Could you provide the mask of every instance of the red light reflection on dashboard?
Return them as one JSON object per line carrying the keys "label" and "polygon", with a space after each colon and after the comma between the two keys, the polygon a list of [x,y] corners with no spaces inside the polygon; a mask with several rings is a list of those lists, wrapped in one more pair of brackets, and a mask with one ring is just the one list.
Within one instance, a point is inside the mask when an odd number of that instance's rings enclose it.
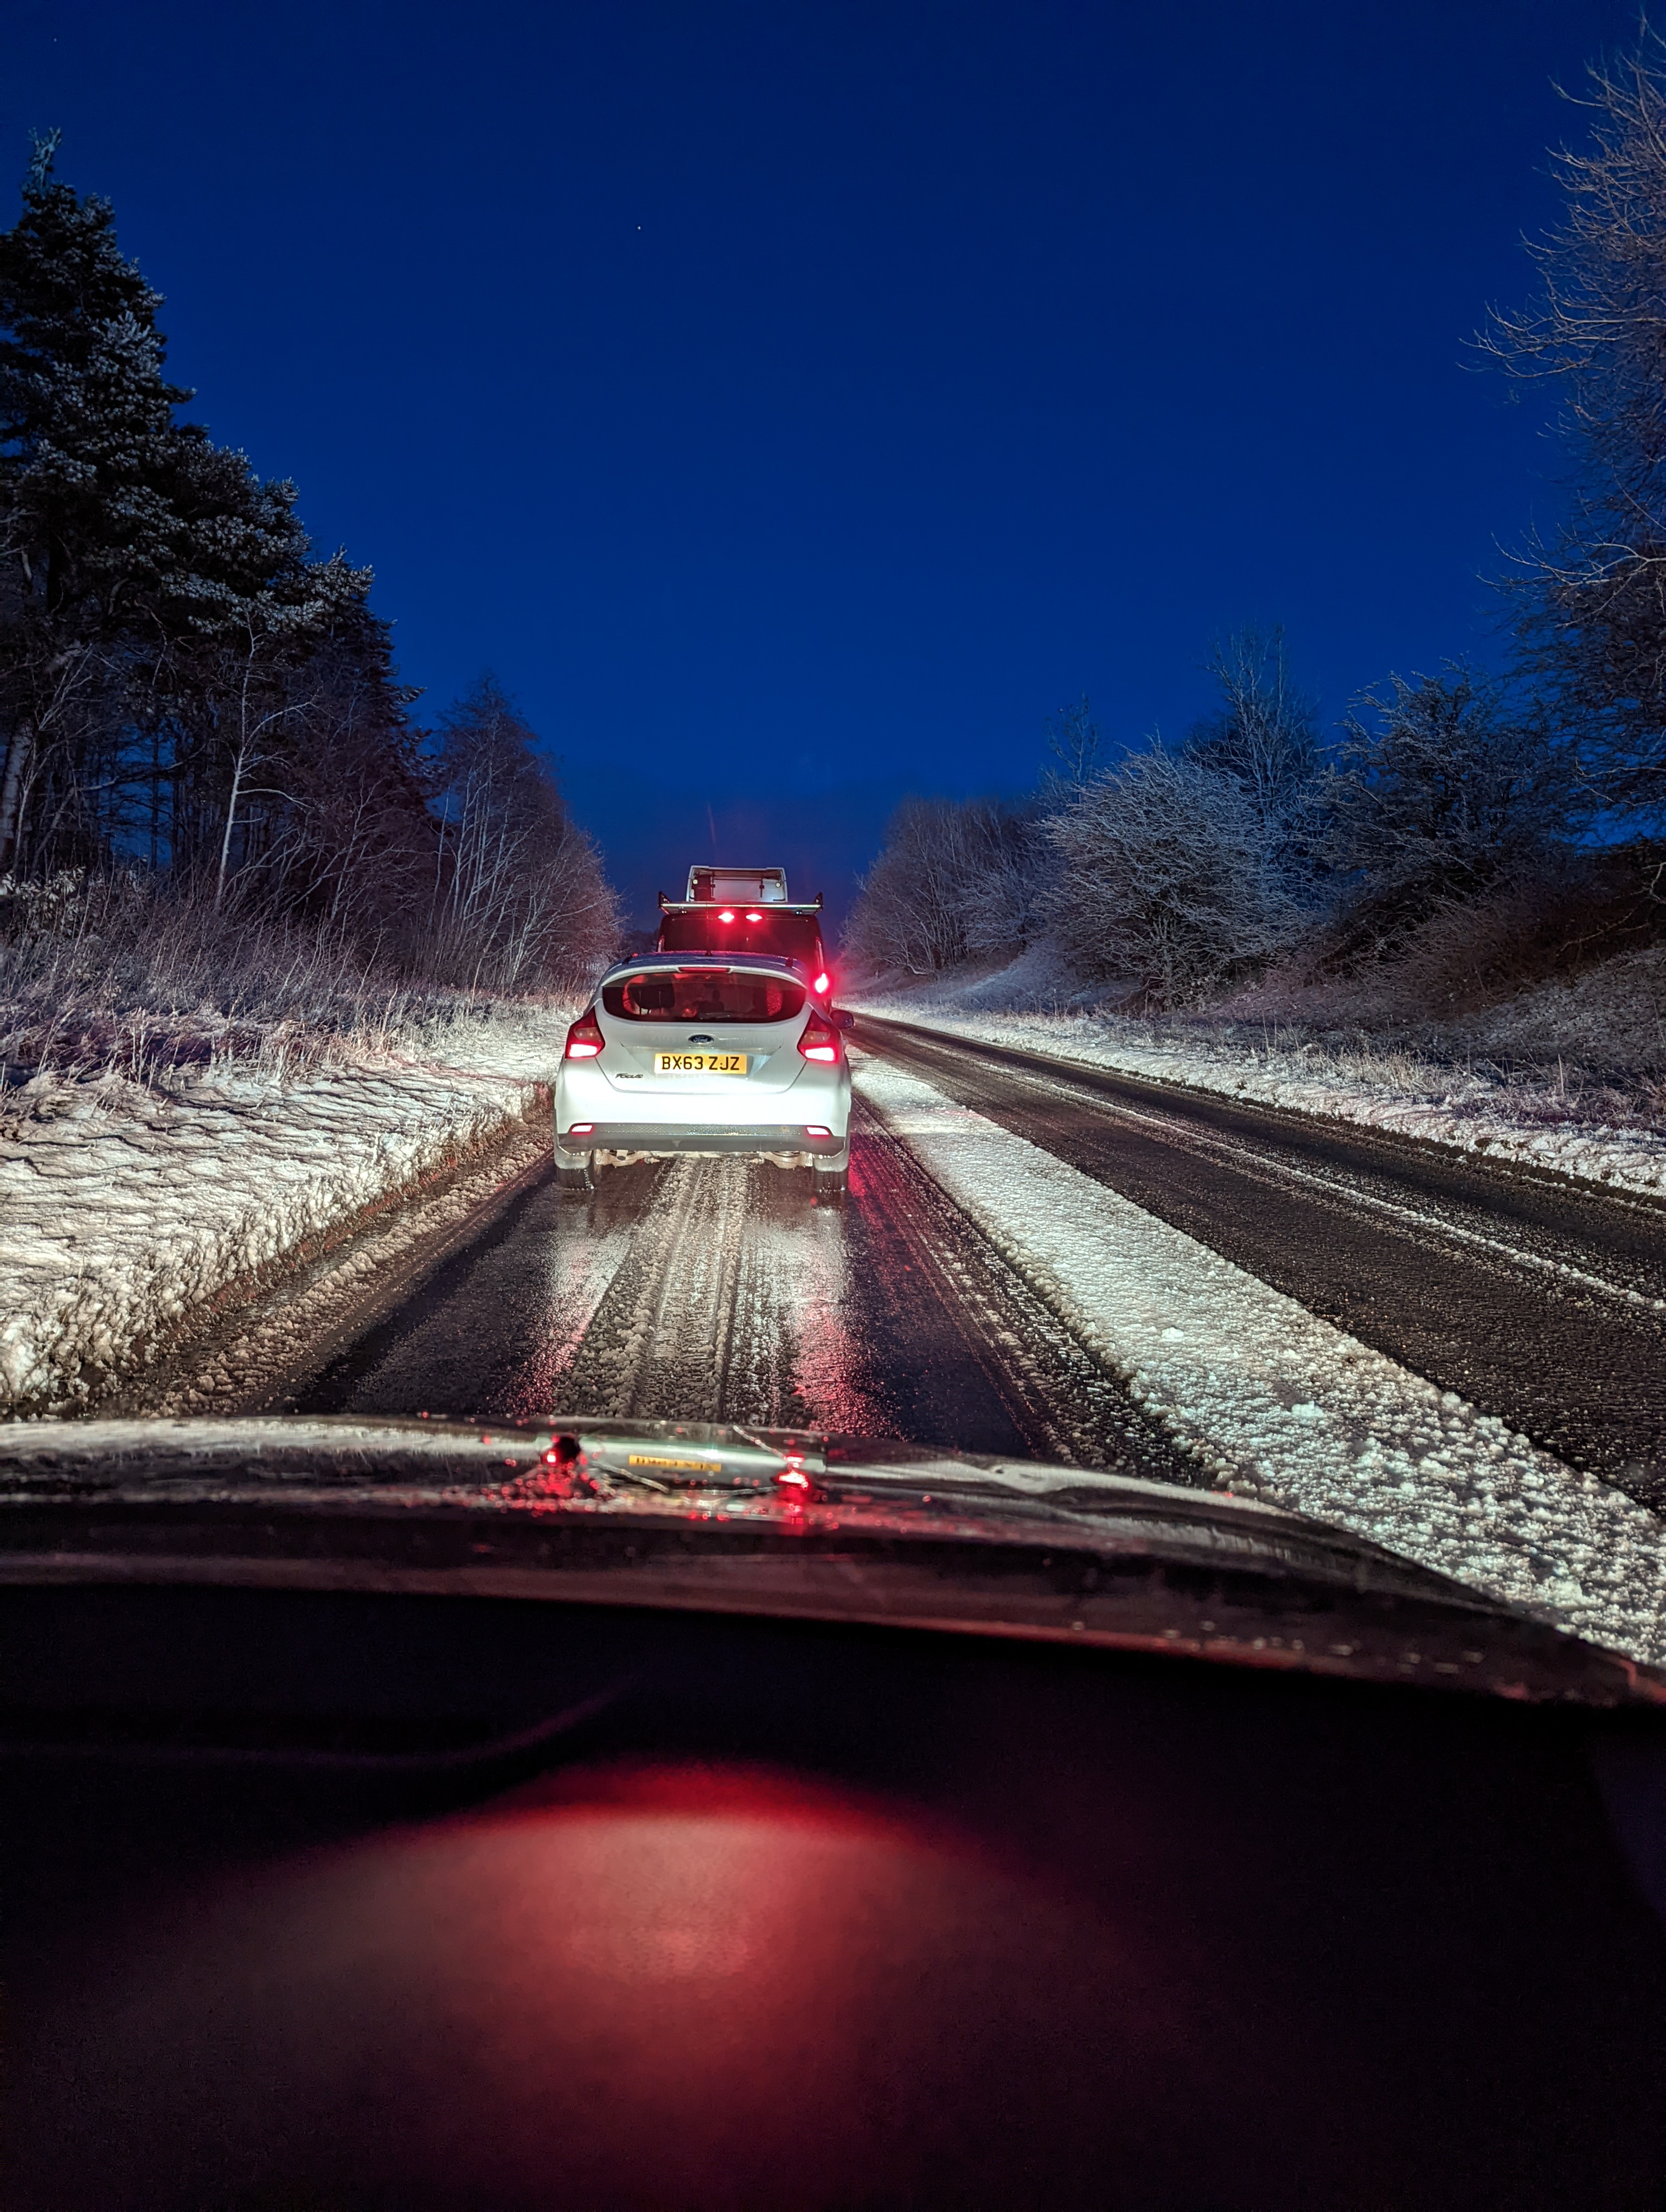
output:
{"label": "red light reflection on dashboard", "polygon": [[[874,2172],[890,2174],[899,2202],[932,2202],[947,2113],[973,2172],[998,2148],[1015,2079],[1047,2126],[1079,2130],[1115,2085],[1174,2062],[1153,1980],[1092,1913],[939,1817],[785,1771],[721,1761],[571,1769],[471,1814],[378,1832],[254,1873],[238,1869],[150,1921],[107,1979],[56,2025],[76,2063],[84,2141],[114,2175],[144,2147],[148,2203],[225,2202],[184,2189],[173,2146],[205,2143],[228,2170],[281,2176],[296,2202],[340,2203],[343,2172],[374,2173],[380,2203],[430,2202],[436,2173],[457,2177],[456,2203],[842,2204],[872,2201]],[[1079,2094],[1082,2054],[1098,2054]]]}

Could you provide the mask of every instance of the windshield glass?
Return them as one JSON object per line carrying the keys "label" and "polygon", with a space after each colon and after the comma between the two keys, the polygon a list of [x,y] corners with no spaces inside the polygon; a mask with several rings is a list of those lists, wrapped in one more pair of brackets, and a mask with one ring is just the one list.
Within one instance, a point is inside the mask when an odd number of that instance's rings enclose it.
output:
{"label": "windshield glass", "polygon": [[806,998],[804,988],[790,978],[751,972],[690,969],[648,970],[608,981],[601,994],[603,1007],[611,1017],[625,1021],[733,1024],[763,1024],[789,1020],[801,1012]]}
{"label": "windshield glass", "polygon": [[[1646,284],[1587,301],[1590,271],[1665,265],[1666,70],[1656,38],[1566,111],[1583,136],[1547,184],[1481,70],[1458,191],[1435,237],[1380,193],[1344,236],[1347,301],[1436,252],[1398,349],[1336,340],[1341,292],[1259,283],[1255,257],[1189,223],[1195,179],[1133,196],[1096,99],[1140,102],[1119,23],[1174,12],[1063,7],[1039,39],[1009,1],[1016,47],[970,9],[954,64],[896,143],[818,107],[891,78],[860,27],[830,76],[799,9],[755,52],[722,9],[689,47],[717,85],[739,58],[757,104],[686,143],[619,49],[561,80],[602,136],[552,131],[550,196],[496,190],[490,161],[460,163],[442,251],[477,236],[521,289],[401,350],[304,255],[283,297],[296,329],[346,333],[310,360],[315,475],[289,485],[293,347],[246,343],[240,252],[204,254],[147,185],[118,205],[96,120],[37,140],[0,238],[0,1420],[137,1417],[716,1423],[1088,1474],[1298,1515],[1645,1662],[1666,1657],[1666,616],[1658,307]],[[1495,635],[1452,549],[1491,542],[1531,491],[1520,436],[1453,386],[1447,366],[1499,299],[1481,356],[1572,438],[1565,521],[1524,544]],[[1257,122],[1244,160],[1209,142],[1207,100],[1176,112],[1251,236],[1361,186],[1359,164]],[[362,428],[433,526],[381,544],[353,455]],[[1569,252],[1479,286],[1477,243],[1563,220]],[[252,156],[234,204],[284,268],[293,198]],[[673,107],[685,91],[665,8],[643,14]],[[1030,124],[1080,102],[1093,125],[1014,153]],[[1187,533],[1201,512],[1220,544],[1280,556],[1198,562]],[[1573,34],[1530,68],[1538,88],[1578,76]],[[781,253],[732,219],[739,204],[780,210]],[[1353,425],[1405,419],[1419,435],[1357,447]],[[429,252],[417,189],[386,203]],[[436,400],[460,445],[428,469]],[[497,466],[472,466],[470,425],[489,422]],[[610,9],[509,12],[605,25]],[[189,113],[143,143],[190,146]],[[1306,80],[1269,64],[1257,100]]]}

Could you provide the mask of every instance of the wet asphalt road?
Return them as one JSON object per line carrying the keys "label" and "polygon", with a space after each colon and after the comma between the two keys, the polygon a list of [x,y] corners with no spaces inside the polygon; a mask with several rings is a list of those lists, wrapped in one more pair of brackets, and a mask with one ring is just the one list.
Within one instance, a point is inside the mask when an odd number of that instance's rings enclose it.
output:
{"label": "wet asphalt road", "polygon": [[[562,1193],[540,1157],[423,1249],[367,1273],[327,1328],[309,1335],[302,1308],[260,1372],[238,1352],[193,1376],[189,1401],[153,1409],[446,1413],[538,1419],[559,1412],[799,1425],[1190,1480],[1190,1466],[858,1100],[848,1206],[841,1212],[812,1203],[808,1174],[736,1160],[686,1160],[605,1171],[590,1197]],[[1405,1140],[863,1018],[856,1040],[1122,1194],[1383,1352],[1497,1415],[1560,1457],[1666,1510],[1666,1211]]]}
{"label": "wet asphalt road", "polygon": [[1195,1472],[1031,1293],[982,1236],[858,1105],[854,1127],[850,1201],[842,1210],[812,1203],[808,1173],[738,1160],[686,1160],[604,1170],[591,1197],[562,1192],[548,1170],[527,1180],[475,1241],[449,1252],[397,1307],[311,1375],[297,1374],[264,1404],[297,1412],[412,1413],[538,1419],[555,1410],[617,1417],[702,1419],[831,1430],[1188,1480]]}
{"label": "wet asphalt road", "polygon": [[1495,1165],[1389,1134],[1254,1107],[862,1017],[859,1041],[1174,1225],[1362,1340],[1505,1420],[1565,1461],[1666,1510],[1666,1207],[1573,1188],[1559,1177]]}

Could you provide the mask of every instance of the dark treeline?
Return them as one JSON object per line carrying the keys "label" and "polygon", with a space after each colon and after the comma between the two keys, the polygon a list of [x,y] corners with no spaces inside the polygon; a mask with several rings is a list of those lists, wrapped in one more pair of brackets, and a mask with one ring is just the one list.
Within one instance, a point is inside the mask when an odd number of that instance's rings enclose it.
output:
{"label": "dark treeline", "polygon": [[167,380],[156,295],[118,246],[112,208],[54,178],[56,137],[38,143],[15,226],[0,238],[0,869],[14,915],[39,916],[45,887],[126,887],[134,909],[189,906],[210,916],[222,941],[232,917],[333,939],[344,957],[429,981],[505,989],[537,988],[590,964],[612,945],[617,918],[593,848],[571,822],[527,726],[489,677],[425,732],[393,665],[387,625],[369,608],[370,571],[314,555],[296,514],[294,485],[269,481],[177,412],[193,395]]}
{"label": "dark treeline", "polygon": [[1378,686],[1328,736],[1292,676],[1283,636],[1239,631],[1213,653],[1219,708],[1184,737],[1109,761],[1085,699],[1053,725],[1050,768],[1025,802],[911,800],[900,811],[864,886],[848,937],[873,968],[929,975],[1044,943],[1063,983],[1143,1009],[1205,1006],[1272,983],[1294,1006],[1384,1006],[1439,1018],[1657,943],[1666,927],[1666,351],[1661,342],[1666,264],[1666,49],[1646,32],[1636,53],[1590,73],[1587,149],[1557,157],[1567,210],[1558,232],[1535,250],[1539,293],[1521,313],[1494,315],[1479,345],[1511,380],[1547,381],[1561,397],[1569,495],[1560,532],[1523,547],[1500,584],[1515,660],[1499,678],[1458,665]]}

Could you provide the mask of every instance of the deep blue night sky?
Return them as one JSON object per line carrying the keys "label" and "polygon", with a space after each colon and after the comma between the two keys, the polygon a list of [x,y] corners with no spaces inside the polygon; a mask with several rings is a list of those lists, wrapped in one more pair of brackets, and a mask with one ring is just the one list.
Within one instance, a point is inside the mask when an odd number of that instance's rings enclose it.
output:
{"label": "deep blue night sky", "polygon": [[1183,730],[1207,702],[1200,662],[1213,634],[1244,620],[1285,624],[1299,671],[1333,718],[1361,685],[1466,651],[1493,652],[1497,545],[1554,507],[1557,459],[1537,417],[1463,362],[1487,301],[1519,299],[1529,280],[1519,240],[1554,216],[1544,149],[1584,127],[1553,88],[1632,33],[1631,0],[1401,0],[1388,8],[1204,0],[1188,8],[1012,0],[566,0],[542,5],[10,0],[0,101],[0,173],[22,173],[30,127],[64,126],[58,174],[115,201],[123,244],[166,295],[171,364],[216,436],[296,482],[314,539],[374,565],[404,672],[435,708],[488,665],[518,695],[637,910],[710,848],[708,805],[727,858],[787,862],[842,903],[901,789],[1021,789],[1039,766],[1045,717],[1084,690],[1116,739]]}

